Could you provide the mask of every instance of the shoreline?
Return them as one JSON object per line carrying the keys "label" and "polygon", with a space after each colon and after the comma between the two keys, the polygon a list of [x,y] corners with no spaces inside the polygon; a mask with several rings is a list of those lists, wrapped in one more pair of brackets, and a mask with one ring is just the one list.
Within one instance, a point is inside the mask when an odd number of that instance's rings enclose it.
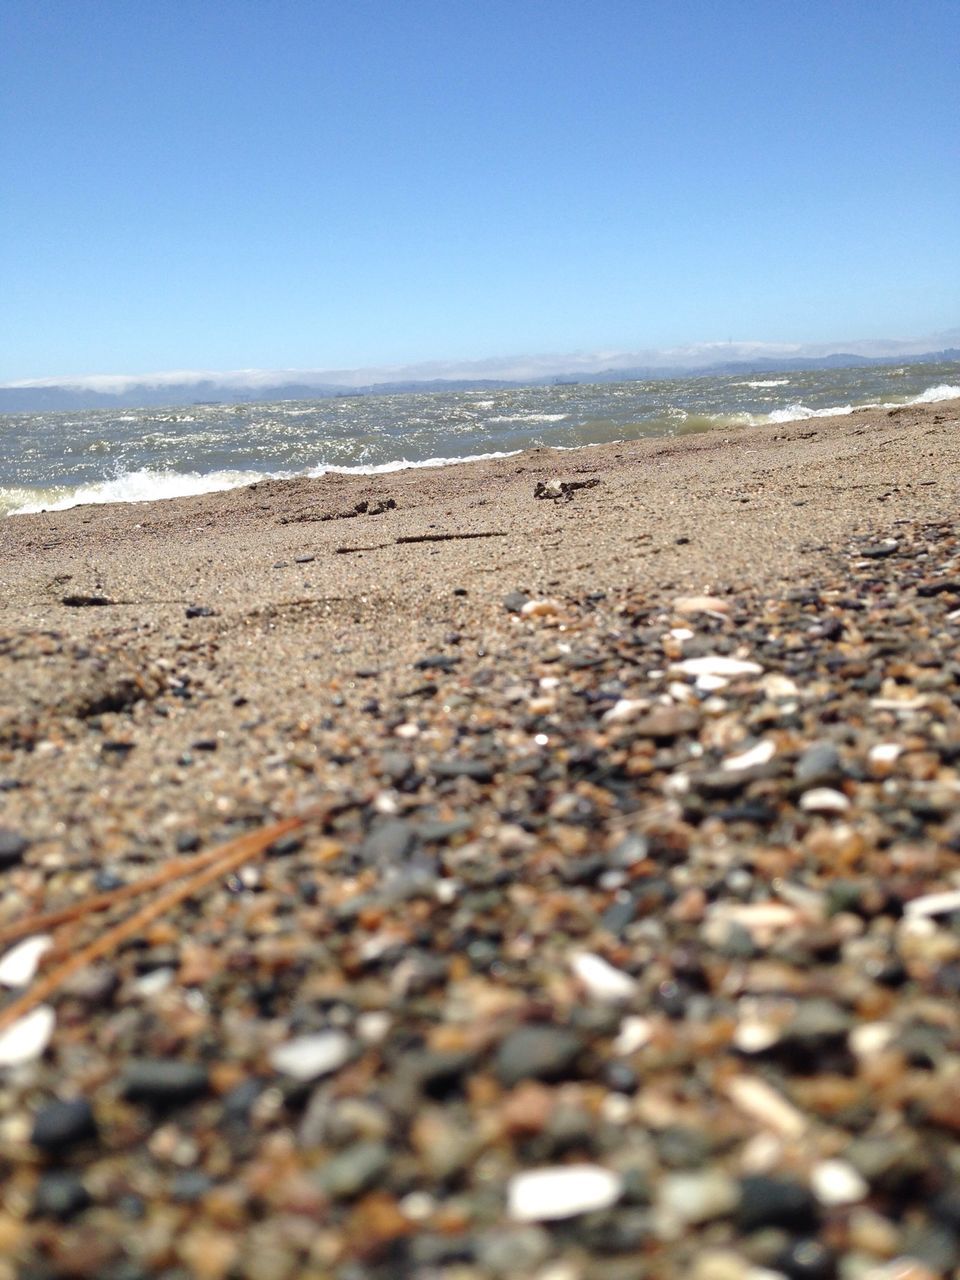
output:
{"label": "shoreline", "polygon": [[[146,1276],[177,1266],[209,1279],[547,1276],[749,1278],[751,1266],[791,1275],[818,1250],[824,1277],[908,1257],[933,1278],[959,1266],[956,1118],[956,907],[929,901],[960,889],[960,547],[956,532],[960,400],[667,439],[646,440],[369,476],[329,474],[152,503],[85,506],[0,521],[0,772],[5,888],[0,927],[327,800],[343,806],[319,828],[207,890],[53,998],[57,1022],[43,1057],[5,1072],[8,1184],[0,1225],[7,1257],[93,1277],[134,1262]],[[45,1147],[34,1129],[58,1096],[86,1100],[94,1121]],[[536,1185],[525,1174],[564,1168],[567,1181]],[[143,1231],[124,1216],[125,1195],[140,1199]]]}

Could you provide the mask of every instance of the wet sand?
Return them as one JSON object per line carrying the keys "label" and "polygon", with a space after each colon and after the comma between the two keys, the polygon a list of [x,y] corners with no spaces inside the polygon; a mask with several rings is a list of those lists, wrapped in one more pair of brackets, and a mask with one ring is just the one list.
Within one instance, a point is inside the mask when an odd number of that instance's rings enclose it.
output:
{"label": "wet sand", "polygon": [[[935,1277],[960,1264],[953,1106],[960,1028],[952,974],[960,965],[950,911],[921,904],[958,884],[958,436],[959,401],[680,439],[637,442],[381,476],[270,482],[202,497],[13,517],[0,524],[0,854],[6,848],[1,923],[75,899],[328,797],[344,808],[297,846],[213,888],[52,1000],[58,1023],[42,1059],[6,1071],[3,1146],[10,1173],[0,1224],[0,1252],[58,1275],[143,1275],[388,1277],[748,1277],[753,1265],[790,1275],[862,1275],[902,1255]],[[561,1219],[518,1180],[526,1170],[579,1167],[579,1206]],[[94,1126],[51,1144],[31,1129],[56,1097],[89,1101]],[[323,1036],[336,1066],[292,1068],[279,1049]],[[719,656],[758,668],[700,678],[681,663]],[[613,1180],[592,1203],[585,1165]],[[194,1086],[177,1093],[169,1073],[195,1068]],[[143,1062],[166,1064],[144,1087]]]}

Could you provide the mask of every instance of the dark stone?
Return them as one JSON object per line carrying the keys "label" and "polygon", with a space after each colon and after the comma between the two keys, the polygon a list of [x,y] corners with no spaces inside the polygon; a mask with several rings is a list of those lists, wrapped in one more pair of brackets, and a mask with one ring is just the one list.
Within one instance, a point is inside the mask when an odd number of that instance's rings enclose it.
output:
{"label": "dark stone", "polygon": [[835,1253],[826,1245],[815,1239],[799,1239],[793,1241],[774,1257],[773,1262],[775,1270],[793,1280],[835,1280],[837,1273],[837,1259]]}
{"label": "dark stone", "polygon": [[383,1178],[390,1165],[390,1151],[384,1143],[375,1141],[363,1141],[355,1144],[325,1163],[316,1174],[320,1188],[336,1199],[351,1199],[369,1189]]}
{"label": "dark stone", "polygon": [[311,554],[310,555],[306,555],[294,557],[294,564],[305,564],[313,562],[317,558]]}
{"label": "dark stone", "polygon": [[862,558],[869,559],[885,559],[895,554],[899,549],[899,543],[894,540],[887,544],[875,545],[859,549],[858,553]]}
{"label": "dark stone", "polygon": [[503,605],[506,610],[512,613],[519,613],[525,604],[529,602],[529,597],[521,591],[513,591],[503,598]]}
{"label": "dark stone", "polygon": [[171,1197],[175,1202],[194,1204],[210,1191],[214,1184],[213,1179],[208,1175],[199,1170],[192,1169],[178,1172],[173,1178],[170,1190]]}
{"label": "dark stone", "polygon": [[33,1211],[36,1216],[45,1217],[52,1217],[60,1221],[68,1221],[89,1206],[91,1198],[84,1184],[75,1172],[68,1170],[52,1170],[42,1174],[36,1189]]}
{"label": "dark stone", "polygon": [[461,660],[454,655],[432,654],[419,659],[413,664],[414,669],[423,671],[433,669],[449,671],[456,667]]}
{"label": "dark stone", "polygon": [[406,857],[415,846],[417,833],[411,824],[403,819],[393,818],[381,822],[370,831],[360,848],[359,855],[362,861],[370,863],[396,862]]}
{"label": "dark stone", "polygon": [[99,892],[111,892],[123,886],[125,882],[124,878],[111,868],[105,867],[97,871],[94,880],[94,888]]}
{"label": "dark stone", "polygon": [[527,1078],[551,1081],[567,1078],[575,1074],[574,1068],[583,1048],[580,1038],[566,1030],[549,1026],[527,1026],[514,1031],[501,1043],[495,1059],[494,1070],[499,1080],[509,1087]]}
{"label": "dark stone", "polygon": [[741,1179],[741,1199],[738,1215],[739,1227],[747,1233],[769,1227],[783,1227],[789,1229],[806,1229],[816,1225],[818,1214],[817,1203],[811,1191],[803,1184],[791,1180],[761,1175],[752,1175]]}
{"label": "dark stone", "polygon": [[190,853],[199,849],[201,842],[200,838],[196,833],[190,832],[183,832],[176,837],[175,844],[175,848],[178,853]]}
{"label": "dark stone", "polygon": [[18,832],[8,828],[0,828],[0,868],[4,868],[18,864],[22,859],[30,844],[29,840]]}
{"label": "dark stone", "polygon": [[212,607],[201,605],[191,605],[186,608],[185,614],[188,619],[203,617],[209,617],[216,616],[216,612]]}
{"label": "dark stone", "polygon": [[466,777],[478,782],[486,783],[492,781],[494,774],[493,764],[486,760],[466,758],[434,761],[431,767],[434,776],[441,779]]}
{"label": "dark stone", "polygon": [[71,1101],[55,1101],[42,1108],[35,1117],[31,1137],[33,1145],[48,1153],[59,1153],[67,1150],[71,1147],[97,1137],[97,1124],[90,1104],[85,1098]]}
{"label": "dark stone", "polygon": [[207,1068],[199,1064],[177,1059],[138,1059],[128,1063],[123,1072],[121,1086],[123,1094],[128,1100],[160,1106],[173,1105],[190,1101],[206,1092],[209,1086],[209,1078]]}
{"label": "dark stone", "polygon": [[835,783],[843,777],[841,759],[836,747],[831,742],[817,742],[808,747],[802,754],[796,765],[794,776],[799,787],[804,790]]}

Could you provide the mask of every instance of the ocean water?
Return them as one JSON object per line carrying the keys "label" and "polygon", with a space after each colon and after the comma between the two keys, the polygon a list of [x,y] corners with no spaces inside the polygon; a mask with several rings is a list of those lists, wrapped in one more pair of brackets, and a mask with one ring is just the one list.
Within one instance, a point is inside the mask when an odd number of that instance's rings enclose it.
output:
{"label": "ocean water", "polygon": [[321,475],[329,471],[371,473],[505,455],[535,446],[572,448],[643,437],[659,437],[849,413],[858,407],[935,401],[960,396],[960,361],[951,363],[606,383],[571,383],[523,388],[370,395],[270,403],[200,404],[191,407],[0,414],[0,515],[104,502],[141,501],[225,489],[267,478]]}

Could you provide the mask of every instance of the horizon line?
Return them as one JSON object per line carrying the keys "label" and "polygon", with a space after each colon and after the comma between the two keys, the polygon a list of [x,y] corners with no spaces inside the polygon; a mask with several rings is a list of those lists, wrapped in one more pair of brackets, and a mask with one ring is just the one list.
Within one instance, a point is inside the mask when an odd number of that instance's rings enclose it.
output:
{"label": "horizon line", "polygon": [[860,339],[832,342],[771,342],[751,340],[706,341],[670,347],[629,350],[604,348],[589,352],[491,357],[467,360],[435,360],[404,364],[386,364],[347,369],[294,368],[246,368],[230,370],[174,370],[137,374],[96,374],[53,376],[1,381],[0,390],[25,390],[57,387],[119,395],[135,387],[161,387],[207,383],[255,388],[297,381],[315,385],[354,387],[386,382],[492,380],[513,382],[579,373],[605,373],[645,366],[667,369],[694,369],[715,363],[759,359],[817,359],[844,354],[864,358],[890,358],[926,354],[960,344],[960,327],[918,338],[900,339]]}

